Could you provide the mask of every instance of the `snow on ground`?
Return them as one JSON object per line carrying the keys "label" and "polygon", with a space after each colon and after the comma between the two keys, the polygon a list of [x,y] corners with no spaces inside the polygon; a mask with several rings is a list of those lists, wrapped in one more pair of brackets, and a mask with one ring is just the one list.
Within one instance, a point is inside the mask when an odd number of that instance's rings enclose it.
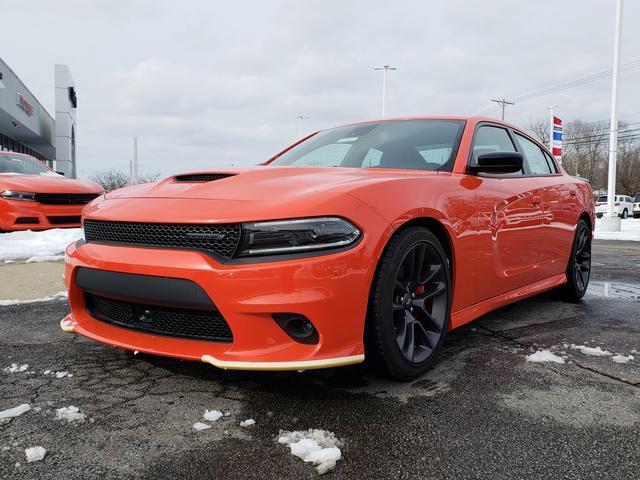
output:
{"label": "snow on ground", "polygon": [[594,235],[596,239],[603,240],[623,240],[640,241],[640,219],[633,219],[630,218],[621,220],[621,232],[605,232],[601,230],[602,226],[601,219],[596,219],[596,222]]}
{"label": "snow on ground", "polygon": [[0,235],[0,261],[17,260],[27,260],[31,262],[44,261],[49,261],[53,258],[60,259],[67,245],[81,238],[82,233],[80,228],[72,229],[54,229],[42,231],[29,231],[11,232]]}
{"label": "snow on ground", "polygon": [[540,350],[536,352],[526,356],[526,361],[529,362],[541,363],[550,362],[561,364],[564,364],[565,362],[564,358],[556,355],[549,350]]}
{"label": "snow on ground", "polygon": [[586,355],[593,356],[612,356],[613,354],[606,350],[604,350],[600,347],[589,347],[584,345],[580,345],[570,344],[570,348],[574,350],[578,350],[582,353]]}
{"label": "snow on ground", "polygon": [[197,422],[193,424],[193,428],[196,430],[201,430],[210,429],[211,427],[211,425],[205,423],[199,422]]}
{"label": "snow on ground", "polygon": [[219,418],[223,417],[223,413],[217,410],[205,410],[203,417],[206,421],[213,422],[217,421]]}
{"label": "snow on ground", "polygon": [[31,408],[29,404],[21,404],[19,406],[4,410],[0,412],[0,419],[11,418],[19,416],[26,412],[30,410]]}
{"label": "snow on ground", "polygon": [[52,300],[65,299],[68,297],[67,291],[60,291],[52,296],[48,296],[36,299],[24,300],[16,300],[18,299],[10,300],[0,300],[0,306],[4,306],[13,305],[34,303],[52,301]]}
{"label": "snow on ground", "polygon": [[247,427],[251,426],[255,424],[255,420],[253,419],[247,419],[245,420],[240,422],[240,426],[243,427]]}
{"label": "snow on ground", "polygon": [[292,454],[306,462],[310,462],[314,464],[319,474],[324,474],[335,468],[337,461],[341,459],[341,452],[339,448],[340,443],[334,434],[325,430],[315,429],[310,429],[306,431],[280,431],[277,441],[282,444],[288,445]]}
{"label": "snow on ground", "polygon": [[6,373],[19,373],[24,372],[28,369],[29,365],[27,364],[19,365],[15,363],[12,363],[11,365],[4,368],[3,371]]}
{"label": "snow on ground", "polygon": [[68,422],[83,422],[87,416],[84,413],[80,412],[78,407],[73,406],[72,406],[56,409],[56,420],[65,420]]}
{"label": "snow on ground", "polygon": [[25,449],[26,459],[28,463],[39,461],[43,459],[46,453],[46,449],[41,446],[36,446]]}
{"label": "snow on ground", "polygon": [[618,354],[611,357],[612,361],[616,363],[625,364],[629,362],[630,360],[634,360],[636,358],[632,355],[625,356],[623,355]]}

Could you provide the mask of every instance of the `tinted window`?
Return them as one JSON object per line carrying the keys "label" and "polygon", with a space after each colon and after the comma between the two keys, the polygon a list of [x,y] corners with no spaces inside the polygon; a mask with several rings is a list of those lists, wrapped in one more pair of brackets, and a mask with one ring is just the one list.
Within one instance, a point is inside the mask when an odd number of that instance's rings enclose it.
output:
{"label": "tinted window", "polygon": [[525,161],[528,167],[529,173],[533,175],[547,175],[551,173],[551,170],[546,157],[540,147],[525,137],[517,133],[516,136],[525,156]]}
{"label": "tinted window", "polygon": [[[473,149],[474,162],[478,155],[499,151],[513,152],[517,151],[507,131],[503,128],[485,125],[478,128],[476,132]],[[506,174],[493,174],[491,175],[508,176],[516,176],[523,175],[523,171]]]}
{"label": "tinted window", "polygon": [[281,166],[308,166],[374,168],[383,168],[451,171],[465,122],[453,120],[403,120],[397,121],[373,122],[336,128],[318,133],[283,154],[268,165]]}

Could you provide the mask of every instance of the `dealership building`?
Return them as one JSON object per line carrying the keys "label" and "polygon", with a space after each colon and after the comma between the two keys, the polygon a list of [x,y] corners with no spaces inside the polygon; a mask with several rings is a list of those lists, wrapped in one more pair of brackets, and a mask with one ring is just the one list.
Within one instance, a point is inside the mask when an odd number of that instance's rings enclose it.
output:
{"label": "dealership building", "polygon": [[66,65],[55,65],[55,118],[48,112],[20,79],[2,59],[0,59],[0,150],[29,154],[37,158],[55,170],[71,178],[76,178],[76,118],[77,98],[75,85],[69,69]]}

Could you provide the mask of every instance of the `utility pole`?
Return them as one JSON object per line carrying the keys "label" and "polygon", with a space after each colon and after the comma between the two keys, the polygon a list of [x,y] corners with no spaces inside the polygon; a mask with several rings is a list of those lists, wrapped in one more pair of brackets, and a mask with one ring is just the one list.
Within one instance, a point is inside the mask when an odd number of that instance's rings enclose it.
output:
{"label": "utility pole", "polygon": [[393,70],[397,70],[397,68],[388,65],[384,65],[379,67],[374,67],[374,70],[383,70],[383,77],[382,100],[382,118],[384,118],[386,114],[386,99],[387,81],[387,77],[388,71]]}
{"label": "utility pole", "polygon": [[303,138],[304,131],[303,124],[304,126],[304,121],[305,119],[309,119],[312,117],[300,115],[296,117],[299,121],[299,138]]}
{"label": "utility pole", "polygon": [[507,100],[503,98],[501,99],[491,99],[491,101],[501,105],[501,118],[504,122],[505,116],[505,106],[508,105],[515,105],[515,103]]}
{"label": "utility pole", "polygon": [[617,0],[614,40],[612,77],[611,111],[609,145],[608,187],[607,192],[607,212],[603,219],[602,226],[604,231],[620,231],[621,227],[620,218],[614,212],[614,207],[616,180],[616,171],[618,140],[618,119],[617,108],[618,104],[617,97],[620,50],[623,14],[623,0]]}
{"label": "utility pole", "polygon": [[131,184],[138,184],[138,148],[137,137],[133,137],[133,160],[132,167]]}

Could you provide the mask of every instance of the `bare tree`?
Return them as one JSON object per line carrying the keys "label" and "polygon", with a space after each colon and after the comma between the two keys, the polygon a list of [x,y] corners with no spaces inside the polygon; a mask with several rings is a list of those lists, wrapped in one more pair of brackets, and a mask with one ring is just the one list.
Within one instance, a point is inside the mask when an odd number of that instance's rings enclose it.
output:
{"label": "bare tree", "polygon": [[633,196],[637,195],[640,191],[640,144],[632,138],[626,138],[619,143],[618,148],[616,192]]}
{"label": "bare tree", "polygon": [[101,171],[91,177],[92,180],[102,186],[106,193],[121,188],[130,184],[130,177],[125,173],[115,169],[111,169],[107,170]]}
{"label": "bare tree", "polygon": [[578,119],[566,123],[563,148],[563,165],[568,172],[573,175],[579,175],[588,179],[593,187],[597,189],[606,186],[606,163],[608,144],[608,127],[606,123],[600,122],[586,122]]}
{"label": "bare tree", "polygon": [[[105,191],[108,192],[127,186],[131,184],[131,179],[129,175],[119,170],[113,169],[101,171],[91,177],[92,180],[102,186]],[[138,184],[149,183],[156,181],[160,177],[160,173],[154,173],[150,174],[143,174],[138,177]]]}
{"label": "bare tree", "polygon": [[550,134],[549,127],[549,121],[539,120],[530,120],[529,126],[525,128],[534,135],[545,147],[550,148],[549,141]]}
{"label": "bare tree", "polygon": [[160,176],[160,173],[148,173],[146,174],[140,175],[138,178],[138,183],[150,183],[154,182],[158,180]]}

